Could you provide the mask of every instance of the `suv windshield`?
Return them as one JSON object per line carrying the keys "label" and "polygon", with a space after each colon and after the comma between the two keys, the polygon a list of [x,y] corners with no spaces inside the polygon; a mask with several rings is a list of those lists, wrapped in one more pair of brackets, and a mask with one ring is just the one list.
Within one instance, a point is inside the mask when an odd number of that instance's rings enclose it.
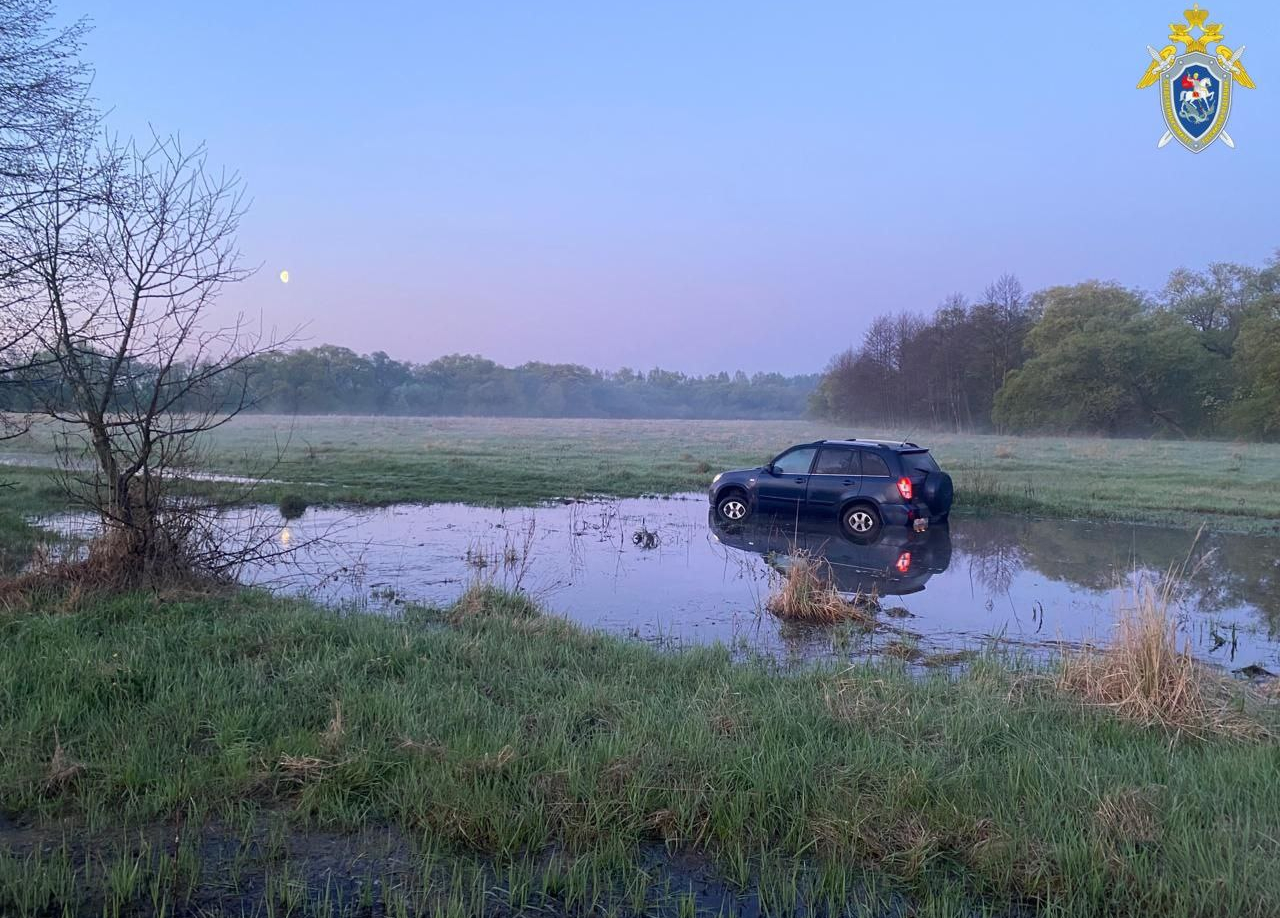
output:
{"label": "suv windshield", "polygon": [[901,453],[901,459],[904,469],[926,474],[941,471],[939,466],[928,451]]}

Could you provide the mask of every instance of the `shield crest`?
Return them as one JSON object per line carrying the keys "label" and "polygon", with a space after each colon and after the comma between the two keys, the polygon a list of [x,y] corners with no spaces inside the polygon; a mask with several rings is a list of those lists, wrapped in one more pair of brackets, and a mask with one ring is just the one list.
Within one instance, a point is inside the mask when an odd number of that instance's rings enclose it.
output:
{"label": "shield crest", "polygon": [[1232,75],[1222,68],[1215,57],[1199,52],[1191,52],[1178,57],[1164,79],[1162,87],[1162,109],[1168,130],[1184,147],[1198,153],[1214,141],[1225,127],[1230,110],[1232,83]]}

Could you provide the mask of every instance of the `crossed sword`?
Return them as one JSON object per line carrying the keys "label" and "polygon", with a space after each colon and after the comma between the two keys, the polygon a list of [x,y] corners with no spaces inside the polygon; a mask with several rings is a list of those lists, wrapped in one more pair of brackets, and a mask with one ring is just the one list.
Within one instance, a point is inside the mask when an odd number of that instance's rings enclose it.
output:
{"label": "crossed sword", "polygon": [[[1159,66],[1159,73],[1162,77],[1173,66],[1173,62],[1162,57],[1152,46],[1148,45],[1147,49],[1150,55]],[[1229,60],[1223,62],[1222,66],[1230,74],[1236,74],[1236,63],[1244,52],[1246,46],[1241,45],[1233,54]],[[1230,148],[1235,149],[1234,139],[1224,130],[1220,130],[1219,135],[1225,144]],[[1162,148],[1174,138],[1172,132],[1166,131],[1157,143],[1158,148]]]}

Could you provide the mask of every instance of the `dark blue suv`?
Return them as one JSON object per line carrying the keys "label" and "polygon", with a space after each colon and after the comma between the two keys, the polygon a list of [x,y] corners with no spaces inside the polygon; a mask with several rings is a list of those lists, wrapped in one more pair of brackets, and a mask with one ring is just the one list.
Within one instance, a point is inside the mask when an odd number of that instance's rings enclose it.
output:
{"label": "dark blue suv", "polygon": [[738,522],[755,513],[837,521],[848,537],[867,542],[876,540],[884,526],[906,526],[919,530],[948,518],[953,498],[952,478],[940,469],[928,450],[914,443],[861,439],[825,440],[793,446],[762,467],[724,472],[714,478],[708,495],[718,517],[728,523]]}

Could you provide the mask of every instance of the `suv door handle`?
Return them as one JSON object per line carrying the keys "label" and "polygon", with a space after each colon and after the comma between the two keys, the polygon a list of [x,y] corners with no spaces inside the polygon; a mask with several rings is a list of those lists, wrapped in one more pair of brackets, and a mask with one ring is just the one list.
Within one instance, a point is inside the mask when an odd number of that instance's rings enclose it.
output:
{"label": "suv door handle", "polygon": [[850,478],[845,478],[842,482],[843,485],[852,485],[856,483],[856,479]]}
{"label": "suv door handle", "polygon": [[805,478],[804,476],[800,476],[795,478],[795,482],[798,483],[803,483],[805,482]]}

